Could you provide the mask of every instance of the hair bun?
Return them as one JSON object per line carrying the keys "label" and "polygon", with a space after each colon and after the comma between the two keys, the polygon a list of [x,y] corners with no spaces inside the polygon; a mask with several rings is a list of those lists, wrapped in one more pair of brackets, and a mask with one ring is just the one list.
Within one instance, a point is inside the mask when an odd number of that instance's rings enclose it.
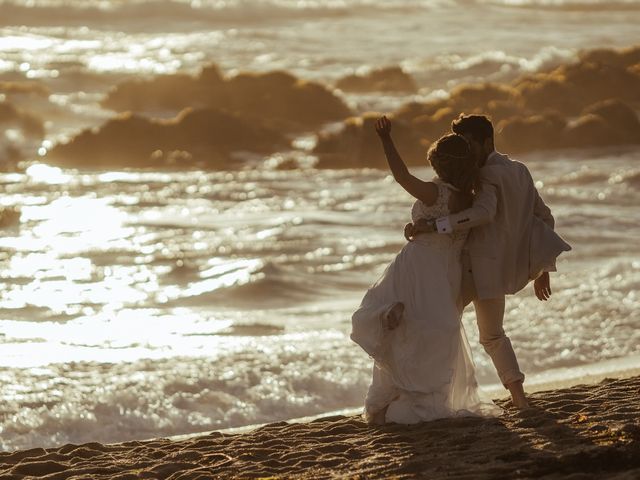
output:
{"label": "hair bun", "polygon": [[428,159],[439,177],[444,181],[454,186],[464,193],[470,194],[473,192],[478,170],[475,160],[473,156],[470,144],[467,139],[458,134],[452,133],[442,137],[432,145],[428,153]]}

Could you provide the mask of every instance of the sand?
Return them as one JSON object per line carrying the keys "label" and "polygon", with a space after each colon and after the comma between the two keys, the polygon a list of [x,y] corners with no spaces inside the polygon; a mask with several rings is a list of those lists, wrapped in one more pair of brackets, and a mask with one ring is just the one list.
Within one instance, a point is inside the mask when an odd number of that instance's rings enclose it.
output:
{"label": "sand", "polygon": [[413,478],[508,479],[513,478],[640,479],[640,375],[624,379],[605,379],[599,383],[538,392],[530,395],[532,408],[521,411],[511,409],[506,399],[497,402],[506,409],[504,416],[490,419],[476,418],[444,419],[412,426],[395,425],[369,426],[358,416],[323,417],[307,423],[272,423],[243,434],[232,435],[219,432],[180,441],[161,439],[106,445],[95,443],[0,453],[0,479],[40,478],[47,479],[187,479],[280,477],[285,478]]}

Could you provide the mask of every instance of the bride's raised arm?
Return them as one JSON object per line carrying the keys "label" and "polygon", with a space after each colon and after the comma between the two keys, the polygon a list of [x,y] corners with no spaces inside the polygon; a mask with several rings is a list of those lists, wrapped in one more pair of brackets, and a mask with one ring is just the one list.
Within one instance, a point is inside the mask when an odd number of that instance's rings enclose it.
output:
{"label": "bride's raised arm", "polygon": [[388,164],[394,178],[410,195],[428,205],[434,204],[437,200],[438,190],[437,186],[432,182],[426,182],[412,175],[409,171],[397,150],[391,137],[391,122],[386,116],[382,116],[376,122],[375,126],[376,132],[381,140]]}

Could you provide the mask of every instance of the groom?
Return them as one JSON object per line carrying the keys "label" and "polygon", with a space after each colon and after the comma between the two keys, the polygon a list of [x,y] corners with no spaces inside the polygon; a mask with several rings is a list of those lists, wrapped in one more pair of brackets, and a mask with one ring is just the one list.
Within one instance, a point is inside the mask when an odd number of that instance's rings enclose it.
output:
{"label": "groom", "polygon": [[503,328],[505,294],[514,294],[535,277],[534,290],[538,299],[546,301],[551,295],[549,271],[555,271],[555,256],[571,247],[553,232],[554,220],[550,210],[540,198],[528,169],[522,163],[512,160],[495,150],[493,125],[485,115],[462,115],[452,123],[452,131],[467,138],[478,163],[480,187],[470,208],[461,212],[437,219],[425,220],[405,226],[405,235],[409,240],[418,233],[435,231],[444,234],[463,229],[471,229],[462,254],[463,271],[461,292],[463,305],[474,302],[480,341],[492,360],[502,383],[510,392],[514,406],[525,409],[528,405],[523,388],[524,375],[521,371],[510,341]]}

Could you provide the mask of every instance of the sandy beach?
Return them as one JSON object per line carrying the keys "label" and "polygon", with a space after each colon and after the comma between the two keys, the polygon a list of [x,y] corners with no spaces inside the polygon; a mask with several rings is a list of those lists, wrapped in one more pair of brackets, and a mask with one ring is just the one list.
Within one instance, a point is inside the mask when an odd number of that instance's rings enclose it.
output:
{"label": "sandy beach", "polygon": [[[640,1],[630,0],[224,0],[0,0],[0,457],[0,478],[552,478],[640,478],[638,402],[640,384],[640,99]],[[372,377],[372,359],[350,336],[353,315],[366,293],[406,245],[403,228],[413,217],[414,196],[395,180],[374,124],[382,114],[393,121],[393,139],[412,175],[427,182],[437,173],[427,160],[428,150],[462,112],[488,115],[494,124],[496,150],[525,165],[554,217],[554,228],[574,249],[557,260],[551,301],[539,302],[530,284],[505,302],[504,325],[523,371],[534,408],[519,413],[508,408],[505,389],[483,344],[474,310],[468,307],[461,320],[471,347],[476,377],[485,394],[507,410],[500,418],[458,418],[414,426],[368,426],[359,414]],[[438,280],[427,264],[417,270]]]}
{"label": "sandy beach", "polygon": [[142,478],[165,479],[254,478],[507,478],[640,479],[640,375],[625,379],[605,379],[599,383],[538,392],[530,395],[532,408],[521,411],[511,410],[506,399],[497,402],[506,409],[502,417],[493,419],[473,418],[445,419],[412,426],[395,425],[369,426],[358,416],[323,417],[307,423],[276,422],[243,434],[234,435],[217,432],[180,441],[161,439],[110,444],[91,443],[47,449],[38,448],[0,454],[0,479],[42,478],[47,479],[129,479]]}

